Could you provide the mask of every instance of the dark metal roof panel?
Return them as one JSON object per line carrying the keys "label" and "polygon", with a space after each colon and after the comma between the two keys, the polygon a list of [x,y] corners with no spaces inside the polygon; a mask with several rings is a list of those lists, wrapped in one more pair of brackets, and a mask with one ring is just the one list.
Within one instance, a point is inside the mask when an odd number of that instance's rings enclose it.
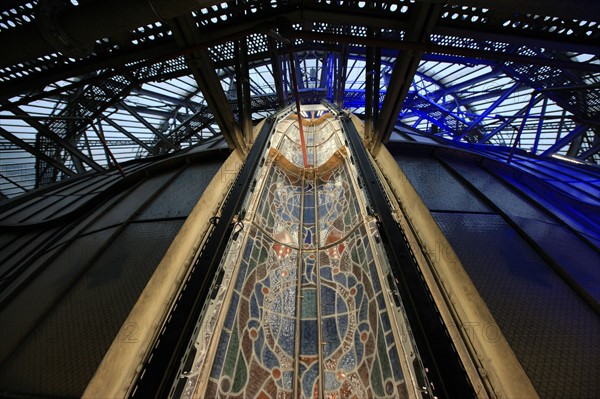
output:
{"label": "dark metal roof panel", "polygon": [[[6,333],[0,341],[0,392],[8,395],[75,397],[80,396],[151,275],[187,217],[227,156],[229,151],[209,150],[202,152],[175,157],[133,162],[125,167],[130,173],[127,178],[94,174],[75,182],[64,182],[25,197],[22,201],[11,202],[3,207],[5,214],[18,213],[25,223],[0,224],[0,252],[2,259],[0,270],[0,323]],[[27,212],[37,212],[45,217],[26,217]]]}

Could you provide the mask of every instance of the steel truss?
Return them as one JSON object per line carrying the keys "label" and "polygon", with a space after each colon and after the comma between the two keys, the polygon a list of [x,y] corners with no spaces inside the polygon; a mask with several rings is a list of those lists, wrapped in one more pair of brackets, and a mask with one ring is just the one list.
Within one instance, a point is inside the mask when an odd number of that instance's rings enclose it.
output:
{"label": "steel truss", "polygon": [[[196,1],[178,2],[180,9],[166,1],[154,0],[150,11],[147,2],[133,2],[125,12],[137,13],[116,30],[109,5],[92,0],[76,7],[66,3],[51,12],[78,17],[76,24],[64,18],[62,29],[70,35],[61,39],[70,48],[55,48],[58,42],[52,37],[39,38],[36,23],[35,2],[14,0],[3,6],[9,12],[0,13],[0,41],[5,49],[14,47],[14,37],[28,40],[28,50],[6,51],[0,65],[1,115],[20,117],[37,132],[35,145],[27,144],[12,132],[11,142],[36,157],[35,186],[42,186],[70,175],[109,167],[96,140],[87,136],[92,124],[107,126],[137,144],[133,157],[161,154],[207,139],[215,129],[230,136],[230,146],[240,147],[247,138],[250,124],[292,102],[287,43],[294,49],[302,101],[315,102],[325,99],[364,114],[368,129],[374,129],[373,145],[386,141],[397,122],[411,125],[440,140],[515,146],[543,155],[558,153],[598,163],[600,102],[599,24],[587,20],[592,4],[584,12],[574,7],[554,3],[542,10],[528,4],[518,4],[523,13],[505,12],[499,3],[480,5],[465,0],[429,4],[405,1],[361,2],[294,1],[206,2],[205,8],[197,9]],[[193,73],[198,85],[183,95],[168,94],[147,86],[158,81],[181,80]],[[434,63],[442,68],[457,64],[475,71],[457,83],[444,81],[445,77],[427,70]],[[39,121],[30,107],[39,102],[57,98],[54,111]],[[132,130],[132,124],[123,113],[123,109],[153,135],[141,137]],[[161,106],[137,106],[128,99],[142,95],[160,102]],[[505,77],[512,82],[485,91],[481,84]],[[204,84],[197,77],[212,75]],[[557,116],[556,106],[566,111]]]}

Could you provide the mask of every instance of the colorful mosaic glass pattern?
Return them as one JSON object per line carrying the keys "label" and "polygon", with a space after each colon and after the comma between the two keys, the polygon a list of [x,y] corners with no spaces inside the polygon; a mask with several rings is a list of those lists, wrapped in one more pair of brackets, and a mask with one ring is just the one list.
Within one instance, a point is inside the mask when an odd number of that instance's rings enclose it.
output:
{"label": "colorful mosaic glass pattern", "polygon": [[300,212],[302,204],[303,189],[302,182],[300,178],[288,175],[277,168],[272,168],[266,179],[267,180],[258,205],[257,214],[254,223],[276,240],[283,244],[297,248],[300,225]]}
{"label": "colorful mosaic glass pattern", "polygon": [[[291,175],[269,163],[261,193],[255,197],[256,211],[247,235],[222,330],[219,337],[207,387],[203,397],[218,398],[388,398],[409,397],[399,357],[399,347],[387,312],[386,293],[381,280],[349,165],[345,162],[325,176],[306,178]],[[309,126],[305,131],[310,164],[326,162],[342,143],[331,119],[321,126]],[[289,124],[276,146],[283,155],[298,165],[303,161],[297,139],[297,125]]]}

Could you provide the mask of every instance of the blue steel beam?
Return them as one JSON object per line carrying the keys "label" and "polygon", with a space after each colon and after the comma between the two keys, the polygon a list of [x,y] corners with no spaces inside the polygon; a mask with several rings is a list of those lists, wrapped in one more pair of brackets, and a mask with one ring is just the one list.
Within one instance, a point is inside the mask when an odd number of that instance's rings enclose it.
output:
{"label": "blue steel beam", "polygon": [[535,155],[537,152],[537,150],[541,136],[543,125],[544,127],[544,118],[546,111],[548,102],[548,98],[544,97],[543,103],[542,106],[541,115],[540,119],[539,119],[533,146],[531,151]]}
{"label": "blue steel beam", "polygon": [[414,111],[415,115],[430,122],[434,126],[441,128],[435,130],[430,133],[428,131],[423,133],[429,134],[433,136],[439,133],[448,132],[446,133],[452,134],[454,130],[452,126],[450,126],[441,118],[436,117],[435,114],[433,115],[428,112],[423,111],[419,110]]}
{"label": "blue steel beam", "polygon": [[[454,86],[447,87],[444,83],[429,76],[424,72],[417,71],[416,75],[417,75],[423,80],[435,85],[440,88],[429,92],[425,86],[421,89],[427,91],[428,91],[428,98],[435,98],[435,101],[444,108],[448,109],[449,112],[453,114],[452,109],[462,106],[474,114],[477,112],[472,111],[469,105],[472,101],[467,101],[458,95],[457,91],[461,88],[462,83]],[[493,75],[498,73],[484,74],[486,78],[479,79],[479,76],[469,80],[473,84],[479,83],[488,79]],[[503,91],[496,91],[494,95],[487,93],[484,95],[494,98],[502,94]],[[409,109],[413,106],[408,100],[403,104],[403,109]],[[450,96],[453,100],[439,103],[439,100],[446,96]],[[412,85],[416,93],[419,90],[414,79]],[[477,100],[483,100],[483,95],[482,98],[477,97]]]}
{"label": "blue steel beam", "polygon": [[335,53],[331,51],[328,55],[327,62],[326,67],[327,65],[327,71],[324,83],[324,87],[326,88],[327,92],[326,96],[333,104],[333,88],[335,64]]}
{"label": "blue steel beam", "polygon": [[421,122],[424,118],[422,116],[418,116],[418,119],[416,121],[412,126],[414,128],[416,128]]}
{"label": "blue steel beam", "polygon": [[507,160],[508,165],[511,161],[515,151],[519,144],[522,133],[528,117],[534,105],[535,100],[538,94],[538,93],[534,91],[531,96],[527,109],[523,118],[512,147]]}
{"label": "blue steel beam", "polygon": [[[484,144],[517,119],[526,113],[529,108],[529,103],[518,111],[512,116],[506,120],[500,125],[490,132],[485,134],[478,142],[480,144]],[[530,106],[534,106],[542,100],[543,96],[537,96],[532,105]]]}
{"label": "blue steel beam", "polygon": [[[590,85],[585,84],[588,79],[585,74],[580,71],[567,68],[552,68],[555,70],[550,70],[550,66],[540,68],[539,66],[533,65],[528,65],[510,64],[506,63],[501,66],[506,75],[531,87],[543,90],[545,95],[561,107],[570,112],[581,120],[588,119],[596,119],[600,114],[600,108],[598,104],[600,101],[600,95],[597,90],[586,91],[582,88]],[[520,51],[534,51],[539,58],[556,59],[539,48],[526,47],[517,49],[517,53]],[[569,91],[569,87],[575,88]],[[551,89],[556,87],[556,91]]]}
{"label": "blue steel beam", "polygon": [[[470,124],[465,120],[447,108],[426,97],[416,93],[413,96],[413,101],[417,99],[428,104],[431,107],[432,107],[443,116],[443,120],[436,120],[439,118],[434,118],[430,115],[431,108],[419,108],[418,106],[418,102],[414,102],[411,108],[414,112],[424,117],[439,126],[444,128],[449,131],[456,134],[458,131],[458,125],[462,125],[466,127]],[[456,126],[452,126],[446,122],[453,121]],[[424,112],[423,110],[427,110],[429,112]]]}
{"label": "blue steel beam", "polygon": [[557,152],[577,138],[582,135],[588,130],[588,126],[581,124],[574,129],[566,135],[557,141],[556,143],[540,154],[540,156],[548,156],[552,154]]}
{"label": "blue steel beam", "polygon": [[454,140],[458,141],[462,139],[476,129],[479,124],[492,112],[501,104],[521,86],[521,83],[517,82],[507,90],[493,103],[475,119],[471,122],[467,128],[459,135],[455,136]]}

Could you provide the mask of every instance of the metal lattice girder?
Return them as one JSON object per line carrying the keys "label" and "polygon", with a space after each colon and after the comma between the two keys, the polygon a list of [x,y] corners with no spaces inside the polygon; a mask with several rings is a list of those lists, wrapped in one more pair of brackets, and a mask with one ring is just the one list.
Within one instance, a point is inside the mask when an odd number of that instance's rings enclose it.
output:
{"label": "metal lattice girder", "polygon": [[126,110],[128,112],[143,125],[153,133],[167,146],[172,149],[178,149],[166,136],[147,121],[134,109],[128,105],[124,102],[114,105],[118,108]]}
{"label": "metal lattice girder", "polygon": [[584,151],[576,157],[579,159],[584,160],[585,160],[600,152],[600,139],[596,139],[599,137],[598,132],[594,137],[596,142],[592,144],[590,148]]}
{"label": "metal lattice girder", "polygon": [[[466,107],[472,104],[483,102],[487,100],[494,99],[494,101],[506,93],[506,89],[495,89],[482,94],[465,97],[460,96],[461,93],[456,93],[455,97],[460,95],[459,99],[460,103]],[[525,91],[529,92],[531,89],[529,86],[519,83],[519,86],[512,94],[520,93],[521,91]],[[443,106],[448,106],[448,103],[442,103]]]}
{"label": "metal lattice girder", "polygon": [[[45,141],[52,144],[54,149],[54,153],[50,153],[49,151],[42,149],[38,149],[45,153],[50,157],[55,158],[57,154],[61,152],[62,149],[66,150],[73,158],[78,160],[87,164],[92,168],[98,171],[102,171],[104,169],[91,158],[82,153],[77,147],[65,139],[59,136],[48,128],[47,126],[32,118],[24,111],[22,109],[7,102],[2,102],[3,107],[18,116],[22,117],[24,121],[38,131],[39,135],[46,139]],[[44,168],[38,176],[38,179],[45,175],[45,169],[43,163],[40,167]],[[37,183],[45,184],[55,180],[53,180],[46,182],[39,182]],[[38,162],[42,162],[44,161],[38,158]],[[55,176],[57,173],[51,173]]]}
{"label": "metal lattice girder", "polygon": [[[108,107],[128,94],[132,86],[131,80],[122,75],[117,75],[101,81],[96,85],[88,86],[80,90],[79,94],[70,99],[62,110],[46,124],[37,122],[38,126],[33,126],[39,131],[45,131],[48,138],[54,137],[62,139],[62,144],[55,139],[38,141],[40,146],[39,150],[43,152],[49,157],[53,158],[60,151],[60,147],[67,149],[65,143],[76,149],[79,135],[90,123],[93,119],[99,115]],[[41,176],[45,176],[37,184],[43,185],[56,181],[57,172],[48,169],[54,167],[40,159]],[[78,156],[72,150],[68,151],[75,156],[73,162],[79,172],[86,171],[80,161],[84,162],[96,169],[97,164],[90,155],[87,161]],[[13,112],[14,110],[5,102],[2,106]]]}
{"label": "metal lattice girder", "polygon": [[199,108],[198,104],[185,98],[180,98],[159,93],[149,90],[141,88],[132,88],[132,93],[143,95],[157,99],[165,102],[169,104],[172,104],[191,109],[195,111]]}
{"label": "metal lattice girder", "polygon": [[[214,121],[214,116],[208,107],[205,106],[200,108],[197,112],[170,132],[167,136],[173,143],[178,146],[206,127]],[[163,142],[156,140],[153,147],[153,152],[163,153],[169,150],[161,143]]]}
{"label": "metal lattice girder", "polygon": [[479,139],[478,143],[483,144],[487,142],[499,133],[505,128],[510,125],[516,120],[522,116],[527,113],[530,108],[538,104],[545,97],[538,95],[531,104],[528,104],[524,107],[519,110],[512,116],[503,122],[498,126],[491,131],[485,134]]}
{"label": "metal lattice girder", "polygon": [[469,128],[469,123],[465,120],[450,110],[424,96],[410,92],[406,100],[409,105],[409,108],[416,114],[430,121],[448,132],[456,134]]}
{"label": "metal lattice girder", "polygon": [[147,150],[150,154],[154,155],[158,155],[159,152],[132,134],[110,118],[107,118],[103,120],[121,133],[130,138],[130,139],[141,147]]}
{"label": "metal lattice girder", "polygon": [[[175,110],[171,111],[158,109],[146,106],[139,106],[129,105],[131,109],[142,115],[149,115],[156,116],[160,118],[164,118],[167,123],[169,118],[175,118],[179,120],[184,120],[189,117],[189,113],[185,113]],[[115,104],[115,108],[119,108],[118,104]],[[195,108],[198,109],[197,105]]]}
{"label": "metal lattice girder", "polygon": [[[244,153],[246,152],[246,147],[242,133],[234,117],[233,112],[228,102],[219,78],[216,72],[212,61],[207,50],[203,49],[199,49],[190,53],[186,58],[187,64],[191,70],[200,90],[203,94],[208,106],[212,111],[216,121],[226,141],[231,149],[237,149]],[[173,34],[181,47],[197,46],[201,39],[194,20],[190,16],[186,16],[170,21],[170,25],[173,31]]]}
{"label": "metal lattice girder", "polygon": [[492,79],[496,78],[502,74],[502,72],[496,65],[491,66],[493,69],[489,72],[478,75],[466,80],[462,81],[462,82],[449,85],[443,89],[439,90],[448,93],[456,93],[473,86],[479,83]]}
{"label": "metal lattice girder", "polygon": [[278,96],[270,95],[261,95],[259,96],[253,96],[251,99],[251,107],[254,112],[263,111],[273,111],[279,109],[279,103]]}
{"label": "metal lattice girder", "polygon": [[507,90],[503,90],[503,93],[489,106],[462,131],[455,136],[455,140],[460,140],[464,138],[464,137],[473,133],[473,130],[477,129],[480,123],[484,121],[487,116],[492,112],[501,104],[521,86],[521,84],[517,82]]}
{"label": "metal lattice girder", "polygon": [[[600,72],[600,65],[593,62],[582,62],[569,59],[564,59],[553,57],[542,58],[538,56],[516,53],[513,47],[505,43],[487,42],[454,37],[450,38],[431,34],[429,43],[422,43],[413,41],[392,39],[385,37],[373,39],[363,35],[355,36],[337,33],[324,33],[298,29],[293,31],[290,37],[303,41],[320,41],[336,43],[352,44],[356,46],[374,45],[378,47],[400,50],[443,54],[459,56],[449,59],[453,62],[459,61],[466,64],[481,64],[493,66],[500,62],[510,62],[519,64],[575,70],[585,72]],[[316,43],[312,49],[327,48]],[[356,47],[352,46],[353,52]]]}
{"label": "metal lattice girder", "polygon": [[436,31],[451,36],[461,36],[551,48],[561,49],[567,51],[593,51],[598,49],[598,29],[594,21],[600,14],[600,3],[594,0],[575,0],[567,2],[558,0],[535,0],[526,2],[518,0],[450,0],[446,3]]}
{"label": "metal lattice girder", "polygon": [[123,75],[117,75],[105,80],[100,81],[97,85],[88,86],[81,91],[80,94],[71,99],[58,115],[60,117],[51,121],[47,124],[47,128],[58,135],[64,138],[73,137],[77,135],[107,108],[124,98],[131,90],[133,83],[131,79]]}
{"label": "metal lattice girder", "polygon": [[[381,109],[378,119],[375,123],[373,141],[371,145],[372,150],[376,150],[381,143],[387,141],[393,129],[415,74],[424,51],[400,51],[396,59],[386,94]],[[438,3],[416,3],[411,20],[410,24],[405,35],[405,40],[420,43],[427,41],[429,36],[433,29],[441,11],[441,5]]]}
{"label": "metal lattice girder", "polygon": [[334,79],[335,95],[334,100],[334,104],[339,107],[342,107],[344,104],[344,92],[347,75],[347,71],[349,56],[349,49],[347,45],[342,45],[342,47],[335,66]]}
{"label": "metal lattice girder", "polygon": [[238,113],[239,122],[246,145],[251,144],[252,134],[252,120],[251,97],[251,83],[249,73],[249,66],[247,54],[248,52],[248,45],[247,38],[243,38],[235,42],[236,54],[236,58],[235,69],[237,93]]}
{"label": "metal lattice girder", "polygon": [[[164,56],[175,49],[166,27],[161,22],[165,19],[204,7],[195,17],[199,28],[210,42],[253,28],[255,32],[265,28],[262,24],[284,17],[293,22],[312,21],[316,22],[327,21],[331,23],[331,31],[335,30],[335,24],[345,24],[349,26],[376,26],[401,32],[405,30],[410,16],[419,3],[405,3],[400,6],[384,2],[362,5],[360,14],[356,12],[357,2],[331,2],[290,0],[278,2],[274,8],[271,0],[263,0],[207,7],[212,1],[196,2],[189,0],[172,1],[164,0],[132,0],[123,5],[115,0],[109,2],[96,0],[60,11],[61,21],[66,21],[66,32],[84,42],[95,42],[94,53],[82,62],[56,53],[39,32],[34,22],[0,32],[0,43],[5,51],[28,62],[19,65],[7,58],[7,63],[13,65],[11,70],[0,70],[0,81],[7,82],[17,78],[16,71],[26,76],[36,75],[42,69],[46,75],[51,70],[77,69],[84,64],[95,65],[104,62],[104,67],[119,65],[108,60],[120,57],[122,65],[126,55],[136,53],[137,59],[149,59],[149,52],[143,58],[140,52],[152,42],[163,51],[153,53],[154,57]],[[439,42],[452,40],[459,37],[481,38],[491,31],[504,32],[489,42],[508,43],[521,43],[526,39],[530,45],[534,36],[545,40],[545,48],[552,48],[552,44],[563,41],[571,46],[567,50],[572,51],[574,45],[587,46],[589,52],[599,52],[597,40],[600,35],[598,27],[591,21],[585,25],[580,22],[589,20],[590,11],[583,12],[577,21],[554,17],[551,21],[556,24],[556,29],[548,29],[549,23],[539,21],[548,13],[544,12],[534,15],[506,11],[505,5],[497,0],[473,9],[446,4],[436,30]],[[45,59],[27,55],[27,51],[31,51],[41,45],[53,54]],[[20,46],[14,52],[9,50],[9,46]],[[80,69],[69,76],[86,73]],[[29,46],[18,45],[25,40]],[[560,7],[572,12],[571,7]],[[192,6],[185,12],[185,6]]]}
{"label": "metal lattice girder", "polygon": [[[370,45],[374,47],[387,46],[386,55],[393,47],[406,51],[456,54],[462,56],[463,62],[482,62],[478,56],[507,62],[505,69],[519,69],[509,76],[524,75],[519,80],[535,87],[565,87],[566,83],[579,89],[545,94],[583,120],[597,116],[598,92],[581,87],[586,84],[579,70],[598,71],[599,66],[591,62],[576,62],[555,50],[585,49],[598,53],[599,28],[582,20],[569,22],[565,16],[549,19],[540,17],[552,9],[571,9],[567,6],[554,4],[554,8],[539,8],[539,15],[526,15],[521,12],[508,12],[496,1],[471,8],[456,7],[455,2],[443,4],[441,15],[430,37],[431,44],[410,38],[410,25],[421,4],[408,2],[403,6],[385,2],[360,5],[354,2],[332,3],[317,1],[296,1],[278,2],[275,8],[268,0],[259,0],[249,3],[243,2],[221,4],[193,13],[196,28],[202,38],[178,47],[169,33],[169,27],[162,22],[127,31],[114,30],[115,35],[98,41],[94,53],[85,59],[68,59],[61,55],[53,55],[46,59],[30,60],[21,66],[13,65],[10,70],[0,70],[0,87],[11,85],[21,73],[18,84],[42,75],[49,80],[59,70],[69,76],[100,68],[111,67],[116,69],[103,81],[85,77],[95,85],[88,85],[80,98],[65,108],[64,115],[81,115],[81,124],[69,121],[66,138],[79,133],[94,116],[99,116],[106,107],[101,88],[123,80],[122,94],[145,81],[183,75],[190,72],[181,54],[191,54],[201,48],[207,48],[213,62],[221,68],[233,65],[235,54],[232,40],[248,36],[248,62],[261,64],[269,55],[268,37],[263,34],[252,34],[281,26],[280,17],[285,16],[289,22],[298,49],[329,50],[331,46],[322,42],[314,42],[328,36],[346,43],[350,53],[364,54],[366,48],[353,45],[365,43],[367,28],[372,27],[385,33]],[[42,139],[50,155],[57,153],[55,145]],[[530,48],[541,43],[550,45],[543,52]],[[125,64],[125,60],[145,59],[145,61]],[[518,10],[528,9],[533,6],[520,4]],[[8,30],[0,29],[0,42]],[[536,66],[524,68],[519,65],[528,63]],[[76,157],[72,160],[77,165],[81,161]],[[104,1],[103,7],[113,7]],[[121,37],[117,47],[115,37]],[[77,11],[83,13],[87,5]],[[89,101],[100,99],[95,105]],[[161,0],[156,0],[156,4],[163,5]],[[574,44],[566,49],[565,43]],[[488,33],[494,30],[494,38]],[[557,79],[556,71],[562,73]],[[66,130],[58,126],[58,131]]]}
{"label": "metal lattice girder", "polygon": [[[65,4],[52,10],[47,10],[49,14],[57,14],[53,26],[49,26],[47,30],[38,28],[39,24],[32,22],[3,32],[0,38],[1,47],[6,51],[0,66],[6,66],[38,58],[51,53],[60,52],[71,57],[79,55],[87,49],[80,48],[94,43],[100,39],[108,37],[162,20],[187,14],[203,6],[207,7],[219,2],[212,0],[151,0],[132,0],[125,2],[116,0],[85,1],[76,7]],[[21,44],[27,42],[27,47]]]}
{"label": "metal lattice girder", "polygon": [[[113,75],[101,80],[93,78],[94,84],[85,86],[79,95],[70,100],[59,114],[59,118],[50,122],[46,127],[59,137],[68,138],[75,136],[89,125],[90,121],[100,115],[108,108],[125,98],[135,86],[142,82],[159,78],[165,78],[174,72],[179,76],[185,73],[187,69],[182,57],[177,59],[148,65],[143,64],[134,69],[130,73]],[[44,149],[48,155],[55,153],[57,149],[51,141],[42,140]],[[131,135],[119,130],[131,138]],[[146,122],[141,116],[141,121]],[[49,182],[55,181],[51,178]]]}
{"label": "metal lattice girder", "polygon": [[281,60],[279,54],[277,50],[278,44],[276,40],[272,37],[268,37],[269,47],[269,55],[271,62],[271,66],[273,74],[274,82],[279,108],[283,108],[286,104],[286,95],[284,86],[282,73]]}
{"label": "metal lattice girder", "polygon": [[[592,87],[586,88],[585,78],[582,72],[541,66],[541,67],[521,64],[507,63],[501,67],[506,74],[518,81],[540,90],[547,96],[554,101],[560,106],[583,119],[594,119],[600,115],[600,91]],[[536,53],[540,57],[547,57],[546,53],[541,53],[539,50],[526,47],[522,47],[517,51],[527,53]],[[567,90],[570,86],[574,90]]]}
{"label": "metal lattice girder", "polygon": [[26,151],[50,165],[68,176],[74,176],[75,172],[65,166],[38,149],[33,146],[10,133],[0,126],[0,135],[7,140],[14,144],[18,147]]}
{"label": "metal lattice girder", "polygon": [[[391,7],[384,2],[375,4],[356,13],[353,9],[355,3],[328,5],[323,3],[290,1],[275,8],[270,8],[270,2],[264,0],[251,3],[228,4],[228,7],[218,7],[206,8],[196,15],[196,20],[200,29],[208,41],[236,33],[246,32],[253,27],[255,31],[265,28],[261,24],[275,21],[277,16],[286,16],[291,22],[310,19],[316,20],[338,21],[349,26],[353,25],[358,26],[368,23],[378,25],[390,29],[396,29],[400,35],[408,21],[407,17],[416,5],[408,4],[402,7]],[[8,71],[4,74],[0,70],[0,81],[7,83],[11,81],[15,72],[21,72],[27,76],[37,75],[38,67],[47,76],[54,70],[77,66],[68,76],[79,75],[86,72],[80,68],[89,64],[91,71],[100,66],[104,67],[124,65],[124,56],[135,53],[134,59],[148,59],[154,57],[163,57],[176,49],[169,36],[164,24],[157,23],[153,25],[147,25],[142,29],[126,32],[118,29],[110,33],[127,36],[129,40],[117,44],[110,39],[106,42],[99,39],[93,56],[81,62],[57,55],[47,60],[31,60],[22,66]],[[492,17],[498,11],[488,10],[486,16],[478,16],[481,10],[462,11],[461,18],[451,18],[455,13],[450,14],[449,20],[466,24],[480,30],[485,30],[485,24],[498,23]],[[596,29],[592,29],[592,36],[587,35],[589,27],[579,27],[568,39],[576,39],[584,38],[590,40],[597,36]],[[154,52],[142,53],[150,42],[154,44]],[[535,28],[535,24],[530,24],[529,29],[541,32],[540,27]],[[452,37],[439,36],[439,40],[452,41]],[[462,16],[473,13],[473,21]],[[330,24],[330,31],[336,30],[335,24]],[[240,24],[230,24],[234,17]],[[85,8],[77,7],[82,15]],[[514,31],[521,31],[522,27],[515,27]],[[97,39],[112,37],[109,35],[96,38]],[[111,57],[115,57],[113,62],[108,61]],[[247,12],[253,7],[254,12]],[[90,19],[96,16],[85,16]],[[258,8],[261,12],[255,13]],[[468,47],[473,48],[469,43]]]}

